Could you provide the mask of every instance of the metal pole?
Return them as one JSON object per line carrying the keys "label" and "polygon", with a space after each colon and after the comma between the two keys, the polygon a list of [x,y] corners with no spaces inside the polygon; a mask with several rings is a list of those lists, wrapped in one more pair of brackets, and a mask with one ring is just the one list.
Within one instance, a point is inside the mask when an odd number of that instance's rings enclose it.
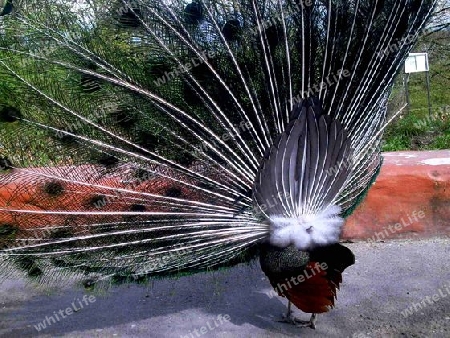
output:
{"label": "metal pole", "polygon": [[409,74],[405,72],[404,79],[405,94],[407,106],[407,111],[409,114],[410,108],[409,92],[408,89],[408,82]]}
{"label": "metal pole", "polygon": [[429,71],[426,71],[427,90],[428,103],[429,117],[431,118],[432,113],[431,110],[432,106],[431,108],[430,90],[430,82]]}

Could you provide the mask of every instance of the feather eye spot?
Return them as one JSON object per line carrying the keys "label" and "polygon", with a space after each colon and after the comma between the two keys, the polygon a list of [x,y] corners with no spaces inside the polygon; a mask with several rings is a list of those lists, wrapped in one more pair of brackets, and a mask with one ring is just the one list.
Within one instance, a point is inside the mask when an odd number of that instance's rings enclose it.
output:
{"label": "feather eye spot", "polygon": [[133,275],[132,276],[128,275],[115,275],[111,277],[111,283],[114,285],[120,285],[128,283],[143,284],[149,283],[148,282],[148,277],[145,275],[140,276],[142,275],[137,276]]}
{"label": "feather eye spot", "polygon": [[144,181],[148,181],[149,179],[153,178],[154,174],[144,169],[140,168],[135,171],[134,176],[137,179],[142,182]]}
{"label": "feather eye spot", "polygon": [[82,283],[85,289],[90,290],[91,290],[95,287],[96,281],[93,279],[86,279],[88,280],[84,280]]}
{"label": "feather eye spot", "polygon": [[42,271],[30,257],[21,257],[17,262],[19,268],[25,272],[26,272],[29,277],[36,277],[41,276],[43,272]]}
{"label": "feather eye spot", "polygon": [[176,198],[181,196],[182,194],[182,190],[176,187],[171,187],[167,189],[164,195],[164,196],[169,197],[171,197]]}
{"label": "feather eye spot", "polygon": [[7,223],[8,224],[0,224],[0,238],[5,238],[9,236],[13,235],[17,232],[18,228],[12,225]]}
{"label": "feather eye spot", "polygon": [[[148,151],[152,152],[156,150],[156,148],[158,145],[159,141],[158,137],[154,135],[154,134],[147,131],[142,131],[139,136],[136,142],[143,148]],[[137,152],[148,156],[148,152],[138,149],[137,148]]]}
{"label": "feather eye spot", "polygon": [[131,108],[125,107],[119,107],[114,111],[110,112],[110,114],[109,114],[115,123],[122,128],[126,129],[131,127],[137,123],[137,119],[135,115],[134,116],[133,111]]}
{"label": "feather eye spot", "polygon": [[118,11],[119,15],[120,15],[118,19],[119,24],[124,27],[135,28],[139,27],[141,23],[139,19],[140,16],[141,18],[141,10],[136,6],[135,1],[130,1],[128,0]]}
{"label": "feather eye spot", "polygon": [[21,112],[17,109],[18,108],[8,106],[0,109],[0,122],[11,123],[12,123],[20,119],[22,116]]}
{"label": "feather eye spot", "polygon": [[107,204],[107,200],[106,196],[102,195],[96,195],[89,198],[86,204],[89,207],[91,207],[99,209],[103,207]]}
{"label": "feather eye spot", "polygon": [[1,12],[0,13],[0,17],[3,16],[7,15],[12,13],[14,9],[14,4],[13,6],[12,0],[7,0]]}
{"label": "feather eye spot", "polygon": [[265,33],[270,50],[273,51],[279,45],[282,40],[282,34],[281,27],[278,25],[272,25],[266,29]]}
{"label": "feather eye spot", "polygon": [[55,140],[65,146],[72,146],[76,144],[76,137],[72,135],[66,134],[66,132],[69,132],[74,133],[74,131],[61,129],[55,133],[51,133],[51,135],[50,136]]}
{"label": "feather eye spot", "polygon": [[37,277],[43,274],[42,270],[38,267],[36,266],[34,266],[30,268],[28,272],[28,276],[31,277]]}
{"label": "feather eye spot", "polygon": [[80,82],[83,92],[90,94],[99,91],[101,88],[97,78],[95,76],[87,74],[82,74]]}
{"label": "feather eye spot", "polygon": [[196,158],[191,154],[186,152],[187,153],[181,154],[180,155],[178,159],[177,157],[177,163],[181,165],[181,166],[188,167],[191,165],[192,165]]}
{"label": "feather eye spot", "polygon": [[72,231],[68,228],[62,228],[54,230],[49,237],[51,239],[59,239],[70,238],[74,236],[73,231]]}
{"label": "feather eye spot", "polygon": [[8,247],[8,243],[14,240],[15,240],[17,232],[18,232],[19,228],[11,224],[0,224],[0,249]]}
{"label": "feather eye spot", "polygon": [[102,156],[97,160],[98,164],[99,164],[106,167],[112,167],[116,165],[119,161],[119,159],[118,158],[111,155],[108,155],[106,154]]}
{"label": "feather eye spot", "polygon": [[227,21],[222,29],[222,33],[224,36],[226,40],[231,41],[237,40],[238,37],[241,29],[241,25],[239,21],[240,20],[234,19],[233,20],[229,20]]}
{"label": "feather eye spot", "polygon": [[0,157],[0,171],[3,171],[13,169],[13,167],[12,163],[8,158],[4,157]]}
{"label": "feather eye spot", "polygon": [[56,181],[49,181],[51,182],[46,182],[43,186],[43,191],[47,194],[54,197],[59,196],[63,194],[64,190],[65,190],[61,182]]}
{"label": "feather eye spot", "polygon": [[198,1],[193,1],[192,3],[188,4],[185,8],[184,12],[185,16],[185,20],[187,24],[199,24],[203,19],[203,9],[201,5]]}
{"label": "feather eye spot", "polygon": [[146,211],[146,207],[144,205],[140,204],[134,204],[130,207],[130,211],[135,212],[142,212]]}

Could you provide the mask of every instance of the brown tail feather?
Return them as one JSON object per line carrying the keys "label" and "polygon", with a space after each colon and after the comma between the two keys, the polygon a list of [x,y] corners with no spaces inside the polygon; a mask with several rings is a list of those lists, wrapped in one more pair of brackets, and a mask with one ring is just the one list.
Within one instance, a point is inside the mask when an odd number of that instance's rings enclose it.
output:
{"label": "brown tail feather", "polygon": [[[311,262],[306,266],[304,274],[299,275],[305,277],[304,281],[296,285],[292,282],[289,283],[291,287],[286,290],[282,289],[280,295],[285,297],[289,300],[297,307],[304,312],[309,313],[320,313],[327,312],[334,307],[334,301],[336,297],[336,290],[341,279],[341,273],[336,270],[330,275],[325,269],[318,272],[318,266],[317,262]],[[328,277],[332,275],[332,280]]]}
{"label": "brown tail feather", "polygon": [[261,247],[261,268],[268,277],[271,284],[275,289],[279,295],[287,298],[297,307],[301,310],[308,313],[321,313],[329,311],[334,305],[339,286],[342,281],[342,272],[349,266],[355,263],[354,254],[347,248],[337,243],[322,247],[318,247],[309,252],[299,250],[292,246],[284,248],[279,248],[266,244]]}

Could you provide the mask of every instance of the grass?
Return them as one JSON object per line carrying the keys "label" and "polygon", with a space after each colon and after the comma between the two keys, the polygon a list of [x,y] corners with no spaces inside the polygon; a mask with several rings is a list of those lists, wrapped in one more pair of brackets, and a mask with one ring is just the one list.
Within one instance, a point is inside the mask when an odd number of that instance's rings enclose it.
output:
{"label": "grass", "polygon": [[[428,109],[428,105],[426,81],[425,73],[418,73],[410,74],[408,84],[410,99],[409,111],[401,113],[385,131],[382,151],[426,150],[450,149],[450,56],[448,44],[430,53],[430,88],[432,111],[430,116]],[[44,131],[37,132],[33,129],[33,134],[26,138],[33,141],[21,146],[27,149],[31,155],[20,154],[30,160],[38,158],[44,163],[50,160],[47,153],[47,136]],[[406,103],[403,81],[403,73],[397,77],[389,102],[388,114],[392,115]],[[5,134],[14,135],[26,132],[13,125],[9,125],[0,123],[0,136]],[[3,99],[10,97],[9,93],[14,92],[15,88],[4,85],[0,87]],[[427,50],[426,45],[430,41],[421,43],[416,49],[418,51]],[[8,144],[0,144],[0,155],[8,148]],[[6,143],[18,142],[15,137],[10,137]],[[23,104],[28,107],[28,102]],[[7,102],[0,102],[1,105]]]}
{"label": "grass", "polygon": [[[428,109],[426,78],[426,73],[410,73],[408,85],[410,100],[409,112],[404,112],[385,130],[383,151],[420,150],[429,150],[450,149],[450,65],[449,61],[450,55],[448,46],[440,46],[439,50],[429,52],[430,58],[430,100],[432,108],[430,116]],[[396,80],[389,102],[389,115],[393,114],[406,103],[405,93],[403,81],[404,74],[400,74]],[[425,44],[417,46],[417,51],[427,50]]]}

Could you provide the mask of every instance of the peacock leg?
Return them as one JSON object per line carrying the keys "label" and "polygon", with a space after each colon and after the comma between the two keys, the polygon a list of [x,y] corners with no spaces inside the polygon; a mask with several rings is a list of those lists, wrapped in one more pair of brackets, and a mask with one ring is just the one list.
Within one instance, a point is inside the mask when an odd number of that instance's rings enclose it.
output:
{"label": "peacock leg", "polygon": [[316,313],[312,313],[311,315],[310,322],[310,327],[313,329],[317,328],[316,327],[317,314]]}
{"label": "peacock leg", "polygon": [[278,321],[288,323],[295,325],[299,327],[309,327],[313,329],[317,328],[316,327],[315,325],[316,321],[316,314],[314,313],[312,314],[310,319],[309,321],[301,320],[295,317],[292,312],[291,307],[291,303],[292,302],[288,301],[288,306],[287,313],[282,315],[282,319]]}

